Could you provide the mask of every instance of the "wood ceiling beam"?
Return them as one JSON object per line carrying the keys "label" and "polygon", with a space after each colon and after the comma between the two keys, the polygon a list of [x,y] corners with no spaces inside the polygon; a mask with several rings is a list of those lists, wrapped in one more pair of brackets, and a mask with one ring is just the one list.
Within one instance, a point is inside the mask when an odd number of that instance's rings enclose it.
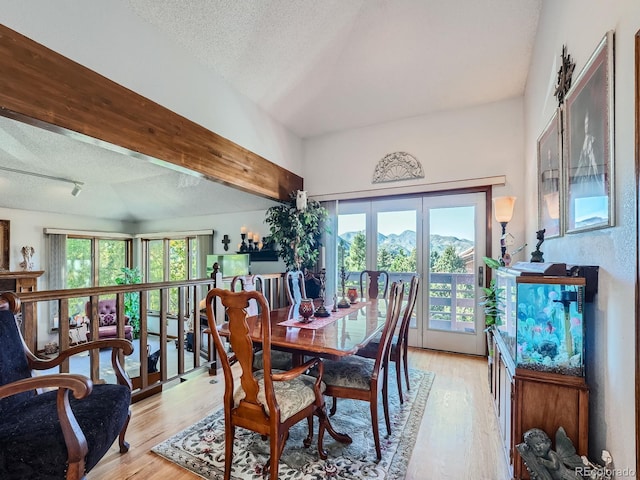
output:
{"label": "wood ceiling beam", "polygon": [[291,172],[219,135],[63,56],[0,24],[0,114],[110,148],[116,151],[138,157],[158,159],[179,167],[199,173],[211,180],[271,199],[288,201],[290,192],[303,189],[303,179]]}

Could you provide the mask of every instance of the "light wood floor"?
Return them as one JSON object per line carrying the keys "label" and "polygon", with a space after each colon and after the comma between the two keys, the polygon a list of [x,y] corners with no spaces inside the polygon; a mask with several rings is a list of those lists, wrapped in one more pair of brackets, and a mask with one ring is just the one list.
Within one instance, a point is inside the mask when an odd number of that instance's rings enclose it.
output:
{"label": "light wood floor", "polygon": [[[500,437],[487,382],[487,359],[439,352],[412,349],[410,353],[410,367],[435,372],[435,380],[430,394],[407,473],[406,479],[469,480],[506,480],[510,478],[500,442]],[[203,374],[133,405],[132,418],[126,436],[132,447],[127,454],[120,455],[115,445],[87,476],[87,480],[142,479],[193,480],[199,477],[150,452],[151,447],[199,420],[220,406],[224,382],[210,383],[217,378]]]}

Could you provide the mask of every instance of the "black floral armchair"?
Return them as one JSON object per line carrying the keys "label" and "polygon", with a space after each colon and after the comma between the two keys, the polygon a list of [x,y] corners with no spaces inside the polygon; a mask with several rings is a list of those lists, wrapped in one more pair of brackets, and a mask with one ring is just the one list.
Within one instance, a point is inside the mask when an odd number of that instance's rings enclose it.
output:
{"label": "black floral armchair", "polygon": [[[0,477],[4,480],[21,479],[62,479],[73,480],[82,479],[108,451],[115,439],[119,437],[120,453],[128,452],[129,446],[125,441],[125,433],[130,417],[131,383],[118,360],[120,349],[126,356],[134,351],[131,342],[121,339],[100,340],[72,347],[49,360],[40,359],[27,349],[19,330],[13,312],[18,311],[20,302],[13,293],[0,294]],[[48,370],[59,365],[70,356],[91,348],[113,348],[112,362],[119,383],[94,385],[90,379],[78,374],[47,374],[32,376],[32,370]],[[39,394],[40,389],[48,390]]]}

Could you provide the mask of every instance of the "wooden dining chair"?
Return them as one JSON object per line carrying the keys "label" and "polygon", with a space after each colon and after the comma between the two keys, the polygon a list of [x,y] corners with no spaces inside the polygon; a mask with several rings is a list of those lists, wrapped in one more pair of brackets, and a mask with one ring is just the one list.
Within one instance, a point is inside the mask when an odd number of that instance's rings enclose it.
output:
{"label": "wooden dining chair", "polygon": [[[290,427],[306,418],[308,423],[309,433],[303,444],[308,447],[313,439],[313,415],[320,417],[317,446],[320,458],[326,459],[327,455],[323,448],[323,437],[326,425],[322,387],[323,365],[319,358],[311,358],[303,364],[288,371],[273,370],[271,362],[271,329],[269,304],[261,293],[254,291],[233,292],[216,288],[208,291],[206,309],[210,325],[216,325],[213,305],[215,297],[219,297],[226,310],[230,334],[228,338],[233,350],[233,356],[227,356],[224,345],[216,327],[207,330],[213,337],[215,346],[218,352],[224,375],[225,387],[223,403],[225,423],[225,480],[229,480],[231,476],[235,427],[241,427],[269,437],[270,447],[270,459],[267,467],[271,479],[277,479],[279,459],[287,439]],[[256,300],[260,309],[264,369],[257,371],[253,370],[254,352],[246,317],[249,300]],[[232,360],[237,360],[241,369],[239,383],[235,383],[231,365]],[[318,373],[315,377],[305,374],[313,366]]]}
{"label": "wooden dining chair", "polygon": [[[239,290],[248,291],[258,291],[264,294],[264,280],[262,276],[258,275],[239,275],[233,277],[230,286],[230,290],[235,292]],[[248,311],[249,315],[257,315],[258,313],[257,303],[252,299]]]}
{"label": "wooden dining chair", "polygon": [[[258,275],[242,275],[233,277],[230,286],[231,291],[236,291],[237,286],[244,291],[258,291],[264,294],[264,280],[262,276]],[[272,367],[276,369],[285,370],[290,370],[293,365],[293,357],[290,352],[286,352],[272,348],[271,357]],[[254,364],[254,369],[259,370],[263,368],[263,359],[262,361],[263,352],[261,348],[255,349]],[[258,303],[254,300],[250,300],[247,311],[248,315],[257,315],[259,312]]]}
{"label": "wooden dining chair", "polygon": [[397,326],[404,293],[404,283],[395,281],[391,286],[387,308],[385,324],[382,333],[382,341],[379,346],[375,360],[354,355],[338,360],[324,360],[324,371],[323,380],[326,385],[325,395],[333,397],[331,415],[335,413],[337,405],[337,398],[345,398],[366,401],[370,403],[371,420],[377,459],[380,460],[382,456],[380,444],[378,420],[378,398],[382,389],[383,406],[386,426],[389,436],[391,431],[387,391],[388,387],[387,374],[381,374],[381,370],[388,367],[388,358],[390,347],[390,341]]}
{"label": "wooden dining chair", "polygon": [[381,298],[386,298],[389,284],[389,273],[383,270],[363,270],[360,274],[360,278],[359,282],[360,288],[360,294],[361,298],[376,299],[380,296],[380,292],[382,289]]}
{"label": "wooden dining chair", "polygon": [[[420,279],[418,275],[412,277],[407,298],[407,302],[402,314],[399,324],[398,334],[393,336],[390,349],[389,360],[395,363],[396,369],[396,378],[400,402],[404,402],[401,377],[401,367],[403,367],[408,391],[410,388],[408,369],[408,336],[410,321],[414,311],[417,298],[417,294],[420,282]],[[376,358],[381,340],[379,337],[370,342],[362,349],[357,352],[357,356],[362,356],[368,358]],[[385,369],[385,373],[388,374],[388,369]]]}
{"label": "wooden dining chair", "polygon": [[285,288],[290,305],[299,304],[302,298],[307,298],[303,272],[299,270],[294,271],[287,271],[285,274]]}

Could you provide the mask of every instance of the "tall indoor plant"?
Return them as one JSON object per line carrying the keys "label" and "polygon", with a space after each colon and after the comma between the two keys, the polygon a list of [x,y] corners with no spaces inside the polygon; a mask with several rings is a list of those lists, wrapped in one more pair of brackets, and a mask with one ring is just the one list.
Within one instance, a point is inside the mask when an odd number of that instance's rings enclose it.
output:
{"label": "tall indoor plant", "polygon": [[[494,360],[493,340],[492,337],[494,328],[502,323],[501,317],[504,313],[503,300],[504,289],[497,286],[496,278],[492,278],[488,287],[482,287],[484,294],[479,305],[484,308],[485,320],[485,331],[487,343],[488,361],[488,381],[489,389],[492,390],[492,380]],[[492,269],[497,269],[501,266],[499,261],[485,256],[483,260],[486,266]]]}
{"label": "tall indoor plant", "polygon": [[[132,332],[133,338],[138,338],[140,333],[140,296],[139,292],[130,292],[124,294],[124,301],[125,313],[129,318],[129,322],[132,327]],[[116,284],[121,285],[136,284],[141,283],[142,279],[140,271],[137,267],[133,268],[123,267],[121,270],[122,274],[115,279]]]}
{"label": "tall indoor plant", "polygon": [[281,205],[271,207],[267,210],[265,221],[269,226],[271,240],[279,246],[278,254],[283,260],[288,270],[300,270],[304,268],[310,268],[317,260],[319,252],[320,239],[328,213],[317,201],[306,199],[306,193],[299,191],[290,193],[290,201]]}
{"label": "tall indoor plant", "polygon": [[[501,324],[501,317],[504,313],[503,304],[504,300],[503,297],[504,289],[498,287],[495,278],[492,279],[488,287],[482,287],[484,294],[479,305],[484,308],[485,320],[485,327],[487,331]],[[484,262],[490,269],[496,269],[500,267],[500,263],[499,261],[489,257],[483,257]]]}

